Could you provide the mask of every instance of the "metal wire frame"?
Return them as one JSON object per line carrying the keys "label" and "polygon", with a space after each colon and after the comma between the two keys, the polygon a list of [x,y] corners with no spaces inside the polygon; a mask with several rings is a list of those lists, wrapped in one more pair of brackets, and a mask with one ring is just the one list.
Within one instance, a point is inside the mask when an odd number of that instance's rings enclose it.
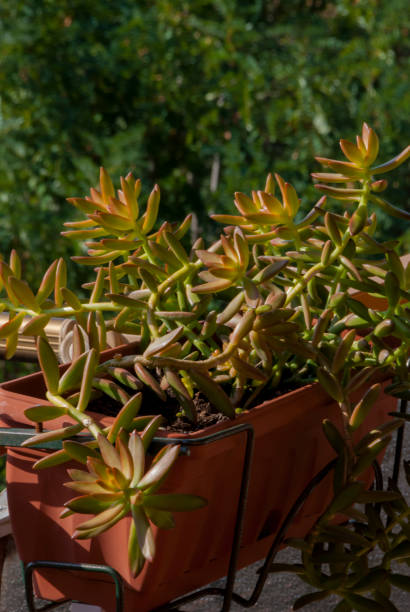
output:
{"label": "metal wire frame", "polygon": [[51,610],[58,606],[72,600],[66,599],[46,604],[40,608],[35,608],[32,574],[37,569],[48,568],[66,570],[72,570],[95,573],[101,573],[109,575],[114,581],[115,590],[116,612],[123,612],[123,581],[121,576],[116,570],[109,566],[96,564],[56,562],[52,561],[33,561],[23,566],[23,573],[26,601],[29,612],[44,612],[47,610]]}
{"label": "metal wire frame", "polygon": [[[286,534],[294,519],[311,493],[316,487],[331,471],[335,466],[337,459],[331,461],[315,475],[300,494],[285,517],[266,557],[258,572],[258,576],[253,590],[250,596],[246,598],[234,592],[234,586],[246,505],[254,440],[253,426],[244,424],[235,426],[226,430],[200,438],[189,440],[154,438],[154,444],[177,443],[181,444],[181,451],[189,455],[189,447],[202,445],[243,432],[247,434],[240,491],[239,495],[233,541],[226,582],[224,587],[206,587],[187,595],[180,597],[165,605],[156,608],[151,612],[163,612],[174,610],[185,604],[207,596],[218,596],[223,597],[221,612],[228,612],[233,601],[244,608],[250,608],[256,604],[262,592],[268,576],[270,567],[285,538]],[[397,430],[395,452],[392,479],[397,483],[399,475],[403,441],[404,425]],[[10,444],[10,430],[0,430],[0,441],[10,446],[20,446],[21,441],[33,434],[27,434],[27,430],[18,430],[16,444]],[[375,477],[375,487],[380,491],[383,487],[382,473],[378,463],[374,461],[373,466]],[[56,564],[50,561],[47,567],[55,567],[65,565],[70,565],[70,569],[83,569],[80,564]],[[402,415],[406,414],[407,403],[404,399],[400,401],[400,411]],[[56,448],[61,447],[61,442],[50,442],[47,447]],[[118,607],[117,589],[116,581],[116,596],[117,612],[122,612],[122,607]],[[9,435],[8,442],[3,442],[3,431]],[[48,605],[40,610],[52,609]],[[35,608],[31,607],[29,612],[36,612]],[[118,575],[120,581],[122,593],[122,578]],[[32,591],[32,582],[30,577],[31,593]],[[102,568],[107,566],[92,566]]]}

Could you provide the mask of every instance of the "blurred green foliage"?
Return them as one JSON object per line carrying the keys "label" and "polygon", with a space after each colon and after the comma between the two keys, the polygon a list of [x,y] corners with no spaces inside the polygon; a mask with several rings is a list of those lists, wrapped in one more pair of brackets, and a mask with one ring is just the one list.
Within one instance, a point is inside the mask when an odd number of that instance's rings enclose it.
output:
{"label": "blurred green foliage", "polygon": [[[407,0],[255,0],[249,3],[238,0],[111,0],[17,0],[0,3],[0,121],[1,143],[0,168],[0,251],[16,247],[26,262],[28,277],[38,277],[52,257],[73,251],[73,246],[57,238],[62,221],[74,218],[64,197],[85,194],[90,183],[97,182],[99,166],[103,164],[115,176],[131,170],[144,180],[147,195],[156,180],[163,191],[162,215],[177,219],[193,209],[203,225],[209,211],[231,211],[232,192],[260,187],[268,170],[276,170],[297,186],[307,183],[314,155],[339,155],[333,146],[335,135],[354,136],[365,119],[382,136],[386,159],[405,146],[409,123],[410,92],[409,83],[410,17]],[[403,187],[400,193],[393,182],[387,196],[403,208],[408,208],[409,180],[404,167],[397,179]],[[384,233],[388,236],[393,228],[385,224]],[[312,187],[310,204],[318,196]]]}

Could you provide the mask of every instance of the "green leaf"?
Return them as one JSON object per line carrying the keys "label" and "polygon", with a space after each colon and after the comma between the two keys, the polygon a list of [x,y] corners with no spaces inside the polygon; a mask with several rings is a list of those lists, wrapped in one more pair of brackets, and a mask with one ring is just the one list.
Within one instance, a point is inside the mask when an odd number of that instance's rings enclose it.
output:
{"label": "green leaf", "polygon": [[105,510],[112,506],[118,499],[118,494],[114,493],[90,495],[85,495],[74,498],[64,504],[66,507],[75,512],[83,514],[96,514]]}
{"label": "green leaf", "polygon": [[67,304],[75,311],[81,311],[82,309],[82,305],[80,301],[77,297],[72,291],[65,287],[61,287],[61,294],[63,301]]}
{"label": "green leaf", "polygon": [[75,459],[81,463],[86,464],[88,457],[94,457],[98,458],[99,456],[98,452],[94,449],[79,442],[69,440],[63,443],[63,448],[66,454],[71,458]]}
{"label": "green leaf", "polygon": [[141,439],[145,452],[146,452],[153,438],[161,425],[164,421],[164,417],[161,415],[156,415],[155,417],[151,417],[149,422],[146,425],[141,433]]}
{"label": "green leaf", "polygon": [[[105,511],[106,515],[105,514],[106,520],[102,522],[96,521],[96,526],[88,528],[89,529],[82,528],[81,529],[82,525],[78,526],[74,533],[72,537],[78,539],[86,539],[95,537],[106,531],[111,527],[121,520],[127,513],[127,509],[119,505],[119,511],[114,511],[114,509],[110,509]],[[108,516],[111,515],[111,518]]]}
{"label": "green leaf", "polygon": [[33,421],[37,423],[54,419],[67,414],[67,409],[63,407],[50,405],[39,405],[28,408],[24,412],[26,417]]}
{"label": "green leaf", "polygon": [[11,275],[8,279],[9,285],[14,294],[17,298],[21,304],[36,312],[40,308],[35,297],[27,282],[19,279]]}
{"label": "green leaf", "polygon": [[208,502],[203,498],[199,496],[180,493],[182,494],[168,494],[144,495],[143,501],[144,507],[148,507],[160,510],[164,510],[172,512],[193,510],[206,506]]}
{"label": "green leaf", "polygon": [[329,552],[325,551],[320,553],[314,553],[312,556],[312,562],[315,564],[333,564],[335,563],[348,564],[355,561],[358,557],[354,553],[344,552]]}
{"label": "green leaf", "polygon": [[321,529],[321,534],[325,537],[329,537],[332,541],[348,543],[357,546],[365,547],[370,543],[366,538],[352,530],[342,526],[336,525],[327,525]]}
{"label": "green leaf", "polygon": [[140,481],[144,471],[145,461],[145,449],[140,437],[136,431],[133,431],[130,436],[128,446],[131,456],[133,464],[133,476],[129,487],[135,487]]}
{"label": "green leaf", "polygon": [[374,593],[374,597],[378,604],[380,604],[385,612],[400,612],[393,603],[389,600],[387,596],[378,590],[377,589]]}
{"label": "green leaf", "polygon": [[378,382],[377,384],[371,386],[363,397],[354,408],[349,421],[350,428],[354,431],[362,424],[380,394],[381,386]]}
{"label": "green leaf", "polygon": [[385,558],[386,561],[399,560],[406,560],[410,559],[410,541],[404,541],[399,544],[392,550],[386,553]]}
{"label": "green leaf", "polygon": [[153,340],[148,346],[144,352],[143,356],[147,359],[160,352],[175,342],[180,339],[184,332],[184,327],[178,327],[170,332]]}
{"label": "green leaf", "polygon": [[155,224],[158,214],[160,199],[160,190],[158,185],[155,185],[148,199],[146,211],[143,216],[142,233],[145,234],[149,233],[151,231]]}
{"label": "green leaf", "polygon": [[293,610],[298,610],[307,605],[324,599],[330,595],[332,591],[317,591],[319,592],[309,593],[298,598],[293,605]]}
{"label": "green leaf", "polygon": [[107,439],[103,434],[98,434],[98,443],[100,450],[102,458],[105,464],[110,467],[115,468],[121,471],[121,463],[120,458],[118,453],[114,447]]}
{"label": "green leaf", "polygon": [[115,197],[115,192],[113,184],[110,177],[108,173],[104,167],[100,167],[100,185],[101,193],[103,200],[108,205],[110,197]]}
{"label": "green leaf", "polygon": [[55,281],[54,290],[55,302],[58,307],[62,306],[64,300],[61,291],[61,289],[66,286],[67,280],[67,273],[65,261],[61,257],[57,263],[56,271],[55,276]]}
{"label": "green leaf", "polygon": [[58,440],[62,440],[71,437],[80,433],[83,428],[83,424],[77,424],[53,430],[43,432],[25,440],[21,445],[23,447],[28,447],[38,445],[40,445],[45,442],[53,441]]}
{"label": "green leaf", "polygon": [[163,510],[159,510],[151,507],[145,507],[144,505],[146,515],[153,524],[160,528],[165,529],[172,529],[175,525],[175,521],[171,513]]}
{"label": "green leaf", "polygon": [[131,508],[132,516],[136,531],[136,535],[140,549],[144,558],[152,562],[155,554],[155,543],[148,519],[146,517],[141,507],[134,505]]}
{"label": "green leaf", "polygon": [[132,374],[127,369],[119,367],[107,367],[107,373],[114,378],[119,382],[125,386],[129,387],[134,390],[137,391],[141,390],[143,387],[140,381]]}
{"label": "green leaf", "polygon": [[111,526],[117,522],[116,519],[121,515],[124,508],[123,502],[121,501],[105,509],[100,512],[95,516],[81,524],[76,527],[79,532],[97,528],[109,525]]}
{"label": "green leaf", "polygon": [[410,593],[410,576],[396,573],[390,573],[389,575],[389,579],[392,585],[402,590],[409,591]]}
{"label": "green leaf", "polygon": [[140,410],[142,398],[142,394],[138,393],[129,399],[127,403],[120,410],[111,426],[107,437],[108,441],[113,443],[116,439],[118,434],[121,429],[128,430],[133,420]]}
{"label": "green leaf", "polygon": [[37,349],[39,361],[45,380],[47,388],[50,392],[54,394],[58,393],[59,379],[59,371],[57,357],[46,339],[40,336],[37,341]]}
{"label": "green leaf", "polygon": [[130,527],[128,543],[128,554],[129,566],[132,573],[135,578],[141,571],[145,563],[145,560],[143,556],[138,542],[137,533],[134,520],[132,521]]}
{"label": "green leaf", "polygon": [[168,368],[164,368],[166,380],[172,388],[177,397],[179,402],[184,410],[185,415],[191,422],[195,423],[197,419],[196,410],[195,405],[187,389],[183,383],[178,375],[172,370]]}
{"label": "green leaf", "polygon": [[21,332],[22,335],[27,336],[35,336],[42,335],[46,326],[49,322],[51,317],[45,314],[42,314],[32,318],[24,327],[24,328]]}
{"label": "green leaf", "polygon": [[164,402],[166,401],[167,397],[165,393],[161,388],[157,381],[143,365],[137,362],[134,365],[134,369],[139,379],[146,385],[151,388],[158,397]]}
{"label": "green leaf", "polygon": [[322,423],[323,430],[329,443],[338,454],[344,453],[346,449],[346,444],[339,430],[329,419],[325,419]]}
{"label": "green leaf", "polygon": [[130,398],[127,392],[119,385],[112,380],[103,378],[96,377],[92,379],[92,386],[96,389],[103,391],[107,395],[117,401],[123,405],[127,403]]}
{"label": "green leaf", "polygon": [[174,254],[177,258],[182,264],[188,264],[189,260],[188,256],[185,250],[180,243],[172,233],[166,231],[163,235],[169,247]]}
{"label": "green leaf", "polygon": [[11,318],[5,323],[0,327],[0,338],[7,338],[18,331],[23,320],[26,314],[22,312]]}
{"label": "green leaf", "polygon": [[56,270],[58,262],[56,259],[49,267],[44,275],[39,288],[36,296],[38,304],[42,304],[43,301],[48,298],[52,291],[54,287]]}
{"label": "green leaf", "polygon": [[80,393],[77,405],[77,410],[83,412],[87,407],[91,396],[93,379],[94,377],[98,358],[96,349],[92,348],[88,352],[84,366],[80,390]]}
{"label": "green leaf", "polygon": [[376,490],[372,491],[364,491],[360,493],[357,497],[357,503],[377,503],[388,502],[400,499],[401,496],[400,493],[393,491],[379,491]]}
{"label": "green leaf", "polygon": [[388,573],[385,569],[379,568],[375,568],[366,575],[362,577],[356,582],[352,585],[351,589],[357,593],[364,592],[368,592],[378,587],[382,582],[388,578]]}
{"label": "green leaf", "polygon": [[366,598],[360,595],[356,594],[349,594],[351,593],[345,595],[346,600],[353,608],[359,612],[385,612],[385,608],[372,599]]}
{"label": "green leaf", "polygon": [[87,359],[87,353],[84,353],[71,363],[71,364],[61,377],[59,382],[58,391],[59,394],[63,394],[76,388],[79,386],[82,379],[85,363]]}
{"label": "green leaf", "polygon": [[347,485],[335,498],[330,505],[327,511],[330,515],[335,514],[342,511],[347,508],[355,502],[360,494],[362,493],[364,485],[360,482],[354,482]]}
{"label": "green leaf", "polygon": [[159,461],[153,465],[139,482],[137,488],[142,490],[148,488],[156,483],[164,477],[178,457],[180,446],[178,445],[168,445],[165,449],[164,453]]}
{"label": "green leaf", "polygon": [[337,379],[329,372],[323,368],[318,368],[316,373],[320,384],[324,389],[335,401],[339,402],[343,402],[343,392]]}
{"label": "green leaf", "polygon": [[72,458],[64,449],[48,454],[44,457],[33,464],[33,469],[37,470],[52,467],[63,464],[68,461]]}

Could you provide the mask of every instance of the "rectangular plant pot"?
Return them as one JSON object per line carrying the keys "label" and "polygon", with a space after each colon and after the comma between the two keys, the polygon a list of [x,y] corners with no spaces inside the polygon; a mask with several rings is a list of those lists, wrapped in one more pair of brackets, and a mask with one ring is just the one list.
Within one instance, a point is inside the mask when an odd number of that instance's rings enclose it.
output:
{"label": "rectangular plant pot", "polygon": [[[201,446],[192,446],[188,454],[181,454],[166,483],[166,491],[199,494],[208,500],[208,506],[194,512],[176,513],[176,528],[168,530],[155,530],[157,553],[153,563],[147,563],[136,580],[130,574],[127,563],[128,518],[94,540],[76,541],[70,538],[76,524],[85,520],[84,516],[71,516],[60,521],[59,516],[65,502],[72,497],[72,492],[62,485],[68,478],[66,465],[35,472],[31,465],[46,451],[16,448],[8,448],[7,478],[10,513],[18,551],[23,563],[38,560],[108,564],[120,572],[125,582],[125,610],[146,611],[226,575],[230,557],[243,465],[246,434],[242,433]],[[191,434],[161,434],[184,441],[201,437],[241,423],[250,423],[254,429],[255,441],[244,527],[237,567],[243,567],[265,556],[283,520],[298,496],[313,476],[335,456],[323,434],[321,423],[327,417],[340,424],[339,408],[318,385],[310,385],[264,403],[241,415],[233,422],[219,424]],[[108,612],[114,611],[114,587],[105,576],[47,569],[35,572],[37,593],[44,598],[53,600],[65,597],[100,606]],[[41,373],[3,384],[0,388],[0,427],[28,427],[33,425],[24,415],[25,409],[36,404],[45,391]],[[288,533],[289,537],[304,537],[332,498],[332,477],[330,473],[315,490],[299,513]],[[358,435],[387,420],[387,414],[395,408],[396,399],[382,394]],[[67,416],[50,423],[53,428],[69,422]],[[109,425],[110,418],[93,415],[102,425]]]}

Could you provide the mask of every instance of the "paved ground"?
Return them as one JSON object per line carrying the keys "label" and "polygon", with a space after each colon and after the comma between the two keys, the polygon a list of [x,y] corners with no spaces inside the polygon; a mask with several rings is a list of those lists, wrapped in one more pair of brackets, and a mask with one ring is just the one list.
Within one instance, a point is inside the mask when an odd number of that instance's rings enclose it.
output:
{"label": "paved ground", "polygon": [[[292,608],[292,604],[297,597],[308,591],[307,587],[296,578],[283,574],[270,576],[259,601],[252,609],[259,612],[289,612]],[[0,601],[0,612],[25,612],[27,608],[25,603],[22,578],[19,562],[12,540],[10,540],[8,553],[3,573],[2,586]],[[259,567],[259,563],[239,572],[234,590],[247,597],[252,589],[255,578],[255,570]],[[181,607],[181,612],[217,612],[221,606],[220,598],[206,598]],[[410,593],[398,592],[394,594],[394,603],[401,612],[407,612],[410,608]],[[331,612],[335,605],[330,599],[302,608],[308,612]],[[294,553],[289,550],[283,550],[276,560],[286,562],[295,560]],[[408,428],[404,447],[403,458],[410,458],[410,428]],[[391,450],[385,460],[384,469],[386,475],[393,462],[393,454]],[[70,608],[68,604],[55,608],[56,612],[68,612]],[[239,612],[242,608],[233,603],[232,612]],[[401,484],[403,491],[406,487],[401,477]],[[222,586],[224,581],[219,581],[217,586]],[[139,612],[128,610],[124,612]],[[399,572],[403,572],[402,565]]]}

